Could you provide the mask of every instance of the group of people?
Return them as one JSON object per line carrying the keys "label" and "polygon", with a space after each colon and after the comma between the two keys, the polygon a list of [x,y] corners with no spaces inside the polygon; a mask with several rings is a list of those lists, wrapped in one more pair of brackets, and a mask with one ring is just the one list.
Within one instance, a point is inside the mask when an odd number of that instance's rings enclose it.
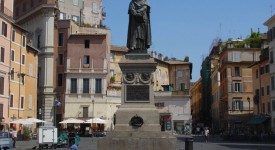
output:
{"label": "group of people", "polygon": [[208,127],[204,127],[204,128],[197,127],[195,133],[196,131],[196,135],[198,135],[202,134],[204,136],[205,140],[205,142],[208,142],[209,138],[209,132],[210,132]]}

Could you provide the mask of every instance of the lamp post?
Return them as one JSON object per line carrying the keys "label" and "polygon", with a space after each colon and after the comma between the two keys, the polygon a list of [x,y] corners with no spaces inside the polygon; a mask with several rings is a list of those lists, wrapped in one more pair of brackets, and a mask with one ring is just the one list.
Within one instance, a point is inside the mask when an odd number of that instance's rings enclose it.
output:
{"label": "lamp post", "polygon": [[249,104],[249,115],[250,113],[250,97],[248,95],[247,100]]}
{"label": "lamp post", "polygon": [[[92,115],[92,119],[93,119],[94,119],[94,104],[95,100],[93,99],[91,100],[93,105]],[[93,120],[92,120],[91,124],[92,124],[92,134],[93,132]]]}

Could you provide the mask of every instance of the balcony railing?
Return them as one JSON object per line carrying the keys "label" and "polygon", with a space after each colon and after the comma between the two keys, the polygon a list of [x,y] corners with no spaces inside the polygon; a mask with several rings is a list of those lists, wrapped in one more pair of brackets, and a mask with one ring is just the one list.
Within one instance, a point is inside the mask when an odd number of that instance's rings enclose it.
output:
{"label": "balcony railing", "polygon": [[13,19],[13,12],[7,8],[2,6],[1,2],[0,4],[0,13],[1,13],[10,18],[11,19]]}
{"label": "balcony railing", "polygon": [[99,68],[68,68],[66,72],[69,73],[107,73],[107,69]]}
{"label": "balcony railing", "polygon": [[153,92],[155,93],[155,96],[186,96],[190,95],[189,90],[190,89],[186,89],[182,91],[157,91]]}

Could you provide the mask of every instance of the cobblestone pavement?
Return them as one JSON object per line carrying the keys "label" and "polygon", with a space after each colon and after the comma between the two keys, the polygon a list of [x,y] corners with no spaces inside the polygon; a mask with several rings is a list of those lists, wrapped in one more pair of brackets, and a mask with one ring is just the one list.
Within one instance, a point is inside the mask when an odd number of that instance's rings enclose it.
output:
{"label": "cobblestone pavement", "polygon": [[[225,142],[220,139],[216,138],[210,138],[208,143],[205,143],[203,137],[195,137],[194,140],[193,146],[193,150],[275,150],[275,141],[274,144],[254,143],[243,143]],[[81,139],[79,145],[79,150],[97,150],[97,138],[87,138],[81,137]],[[18,141],[14,150],[31,150],[32,148],[33,147],[37,145],[37,141],[36,140],[32,140],[30,141]],[[183,139],[179,137],[177,144],[177,150],[185,150],[185,143]],[[67,150],[67,148],[57,148],[57,150]]]}

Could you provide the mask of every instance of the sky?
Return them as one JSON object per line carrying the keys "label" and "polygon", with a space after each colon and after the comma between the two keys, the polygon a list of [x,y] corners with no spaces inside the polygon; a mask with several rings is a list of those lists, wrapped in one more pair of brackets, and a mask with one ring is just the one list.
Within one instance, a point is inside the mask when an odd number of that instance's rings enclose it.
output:
{"label": "sky", "polygon": [[[243,39],[250,35],[251,30],[256,31],[260,30],[262,33],[267,31],[267,27],[263,25],[272,15],[275,15],[275,0],[148,0],[151,7],[151,19],[152,41],[152,45],[149,50],[156,50],[157,52],[169,57],[169,58],[174,57],[180,60],[184,60],[185,56],[189,56],[189,60],[193,65],[192,82],[196,82],[200,77],[201,64],[204,57],[208,56],[211,44],[214,39],[218,37],[224,41],[230,38],[234,39],[239,38]],[[103,7],[107,16],[104,23],[107,27],[111,29],[111,45],[126,46],[127,38],[128,23],[129,19],[128,14],[128,7],[131,0],[104,0]]]}

